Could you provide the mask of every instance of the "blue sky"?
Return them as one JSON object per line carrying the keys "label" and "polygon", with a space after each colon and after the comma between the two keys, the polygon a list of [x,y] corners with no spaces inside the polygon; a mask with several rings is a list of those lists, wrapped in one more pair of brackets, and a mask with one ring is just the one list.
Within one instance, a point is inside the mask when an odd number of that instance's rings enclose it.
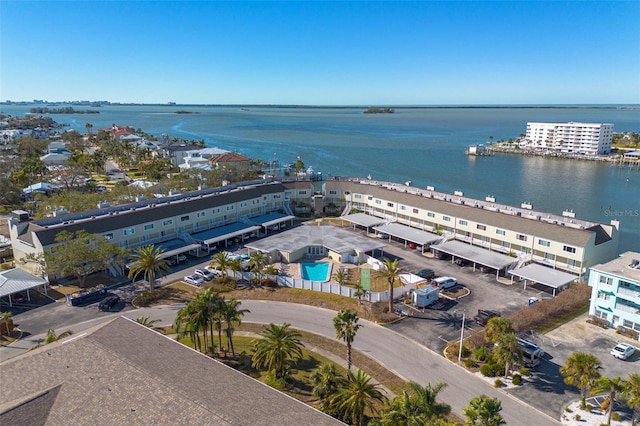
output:
{"label": "blue sky", "polygon": [[7,1],[0,2],[0,100],[106,100],[114,102],[240,104],[371,105],[510,104],[640,104],[640,1],[599,1],[415,2],[191,2]]}

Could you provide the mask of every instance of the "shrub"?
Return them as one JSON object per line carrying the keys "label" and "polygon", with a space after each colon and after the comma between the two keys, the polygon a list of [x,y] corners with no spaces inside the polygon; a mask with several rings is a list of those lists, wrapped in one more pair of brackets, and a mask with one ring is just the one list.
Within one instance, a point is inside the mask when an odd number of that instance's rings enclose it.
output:
{"label": "shrub", "polygon": [[579,414],[575,414],[574,418],[576,421],[580,421],[581,420],[581,416]]}
{"label": "shrub", "polygon": [[[453,357],[457,358],[459,353],[460,346],[459,345],[459,341],[458,343],[454,342],[452,342],[448,345],[448,349],[447,351],[451,357]],[[466,358],[470,355],[471,351],[467,346],[463,344],[462,349],[462,358]]]}
{"label": "shrub", "polygon": [[503,374],[505,370],[505,365],[503,364],[499,364],[493,363],[489,365],[493,366],[492,367],[493,372],[493,376],[499,376]]}
{"label": "shrub", "polygon": [[466,358],[464,361],[465,366],[468,368],[473,368],[477,367],[477,363],[471,358]]}
{"label": "shrub", "polygon": [[621,415],[619,413],[615,412],[614,411],[611,415],[611,419],[614,421],[621,421]]}
{"label": "shrub", "polygon": [[266,384],[276,389],[282,390],[286,388],[287,387],[287,383],[285,379],[283,378],[276,379],[275,375],[273,372],[269,372],[266,378],[265,379],[265,384]]}
{"label": "shrub", "polygon": [[503,386],[504,384],[501,379],[500,380],[499,378],[494,381],[494,386],[497,388],[499,388]]}
{"label": "shrub", "polygon": [[565,410],[565,412],[572,413],[573,411],[568,407],[566,407]]}
{"label": "shrub", "polygon": [[495,374],[493,369],[493,365],[489,364],[485,364],[481,366],[480,371],[483,376],[488,377],[495,377]]}
{"label": "shrub", "polygon": [[521,368],[518,372],[519,375],[527,377],[531,374],[529,370],[525,368]]}
{"label": "shrub", "polygon": [[263,281],[262,279],[261,285],[271,288],[277,288],[278,286],[277,281],[276,281],[272,279],[264,279]]}
{"label": "shrub", "polygon": [[518,375],[520,374],[515,374],[512,379],[512,383],[517,386],[521,385],[522,383],[522,376]]}
{"label": "shrub", "polygon": [[479,346],[474,352],[474,358],[479,361],[485,361],[487,358],[487,347],[485,346]]}

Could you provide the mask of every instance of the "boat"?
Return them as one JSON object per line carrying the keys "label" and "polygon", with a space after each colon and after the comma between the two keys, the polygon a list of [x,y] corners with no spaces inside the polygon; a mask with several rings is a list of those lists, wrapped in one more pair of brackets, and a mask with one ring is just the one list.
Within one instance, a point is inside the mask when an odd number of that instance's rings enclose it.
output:
{"label": "boat", "polygon": [[482,144],[473,144],[469,146],[469,148],[465,152],[466,155],[477,156],[489,156],[490,152],[486,150],[484,145]]}

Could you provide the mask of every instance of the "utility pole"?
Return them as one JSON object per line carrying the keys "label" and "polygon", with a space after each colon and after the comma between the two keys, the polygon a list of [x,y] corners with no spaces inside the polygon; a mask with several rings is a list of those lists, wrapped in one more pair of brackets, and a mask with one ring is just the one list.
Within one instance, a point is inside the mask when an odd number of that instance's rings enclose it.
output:
{"label": "utility pole", "polygon": [[466,310],[463,310],[462,320],[461,333],[459,350],[458,359],[458,363],[462,362],[461,361],[461,359],[463,344],[464,330],[465,324],[465,318]]}

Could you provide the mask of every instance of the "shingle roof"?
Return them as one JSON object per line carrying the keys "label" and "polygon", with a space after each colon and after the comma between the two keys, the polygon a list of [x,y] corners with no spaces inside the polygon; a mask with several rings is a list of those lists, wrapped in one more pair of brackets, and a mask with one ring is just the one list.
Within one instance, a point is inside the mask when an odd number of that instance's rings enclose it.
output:
{"label": "shingle roof", "polygon": [[[120,317],[87,333],[45,346],[0,364],[3,373],[0,400],[4,402],[0,409],[0,424],[84,424],[88,425],[107,424],[266,425],[336,425],[342,423],[221,363],[188,348],[150,329],[125,318]],[[38,416],[46,421],[33,423],[23,415],[28,415],[35,421]]]}

